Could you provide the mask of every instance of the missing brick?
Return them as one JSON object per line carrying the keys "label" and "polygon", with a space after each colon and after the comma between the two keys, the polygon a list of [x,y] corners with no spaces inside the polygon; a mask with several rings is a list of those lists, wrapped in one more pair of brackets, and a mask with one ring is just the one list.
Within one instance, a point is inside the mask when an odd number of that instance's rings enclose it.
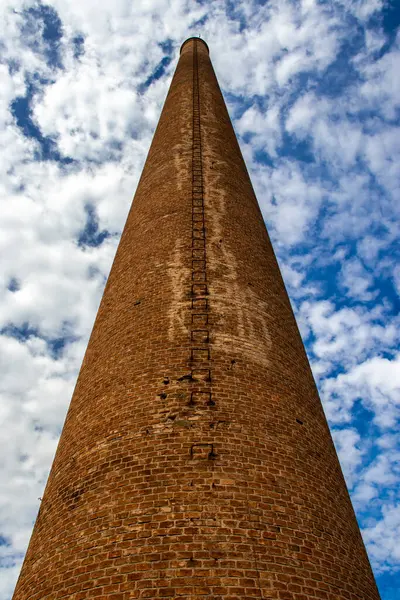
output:
{"label": "missing brick", "polygon": [[194,381],[192,374],[193,373],[189,373],[189,374],[184,375],[177,379],[177,381],[183,383],[183,382],[187,382],[189,383]]}
{"label": "missing brick", "polygon": [[71,493],[70,496],[68,505],[69,510],[73,510],[77,508],[77,505],[80,499],[80,498],[84,492],[84,491],[83,487]]}
{"label": "missing brick", "polygon": [[212,429],[216,429],[222,427],[229,427],[230,423],[229,421],[223,420],[219,420],[216,422],[211,422],[208,426]]}
{"label": "missing brick", "polygon": [[179,420],[175,420],[174,425],[175,426],[179,427],[190,428],[194,427],[194,424],[189,421],[185,419],[181,419]]}

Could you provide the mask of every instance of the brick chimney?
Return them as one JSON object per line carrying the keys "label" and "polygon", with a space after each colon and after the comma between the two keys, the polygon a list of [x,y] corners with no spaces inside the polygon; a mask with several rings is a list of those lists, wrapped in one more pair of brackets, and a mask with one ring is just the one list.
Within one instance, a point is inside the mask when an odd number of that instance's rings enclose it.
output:
{"label": "brick chimney", "polygon": [[128,600],[140,598],[234,600],[256,598],[272,600],[379,600],[379,596],[307,358],[266,228],[203,40],[191,37],[183,44],[179,60],[105,290],[74,393],[16,591],[13,600]]}

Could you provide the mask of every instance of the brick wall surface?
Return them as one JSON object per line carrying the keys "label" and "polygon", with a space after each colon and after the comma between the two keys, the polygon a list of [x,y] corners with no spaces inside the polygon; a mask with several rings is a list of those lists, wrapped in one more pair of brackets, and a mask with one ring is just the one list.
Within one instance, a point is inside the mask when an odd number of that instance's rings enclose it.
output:
{"label": "brick wall surface", "polygon": [[205,43],[192,38],[185,43],[130,212],[94,326],[16,591],[13,600],[173,598],[227,600],[262,598],[270,600],[379,600],[378,594],[312,375],[265,226],[213,70]]}

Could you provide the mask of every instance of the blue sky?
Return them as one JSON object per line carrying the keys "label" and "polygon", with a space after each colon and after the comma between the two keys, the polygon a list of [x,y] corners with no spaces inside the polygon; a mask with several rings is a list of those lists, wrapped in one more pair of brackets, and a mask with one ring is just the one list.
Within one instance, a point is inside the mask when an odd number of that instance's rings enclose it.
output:
{"label": "blue sky", "polygon": [[396,600],[400,586],[400,431],[400,354],[398,349],[400,278],[398,233],[400,134],[400,4],[381,0],[224,1],[152,0],[142,4],[116,0],[104,8],[93,1],[57,0],[47,3],[7,0],[2,4],[1,49],[2,101],[0,105],[1,186],[0,355],[3,373],[0,392],[1,480],[8,482],[0,500],[0,600],[11,597],[102,291],[184,38],[200,34],[210,45],[211,55],[279,261],[304,340],[383,600]]}

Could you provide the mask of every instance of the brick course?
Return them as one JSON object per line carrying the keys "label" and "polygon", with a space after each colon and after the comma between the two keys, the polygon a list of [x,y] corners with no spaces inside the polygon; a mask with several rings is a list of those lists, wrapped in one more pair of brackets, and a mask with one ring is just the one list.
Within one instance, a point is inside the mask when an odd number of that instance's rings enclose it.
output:
{"label": "brick course", "polygon": [[185,42],[101,302],[13,600],[172,598],[226,600],[261,598],[272,600],[379,600],[379,596],[297,326],[242,156],[204,42],[193,38]]}

